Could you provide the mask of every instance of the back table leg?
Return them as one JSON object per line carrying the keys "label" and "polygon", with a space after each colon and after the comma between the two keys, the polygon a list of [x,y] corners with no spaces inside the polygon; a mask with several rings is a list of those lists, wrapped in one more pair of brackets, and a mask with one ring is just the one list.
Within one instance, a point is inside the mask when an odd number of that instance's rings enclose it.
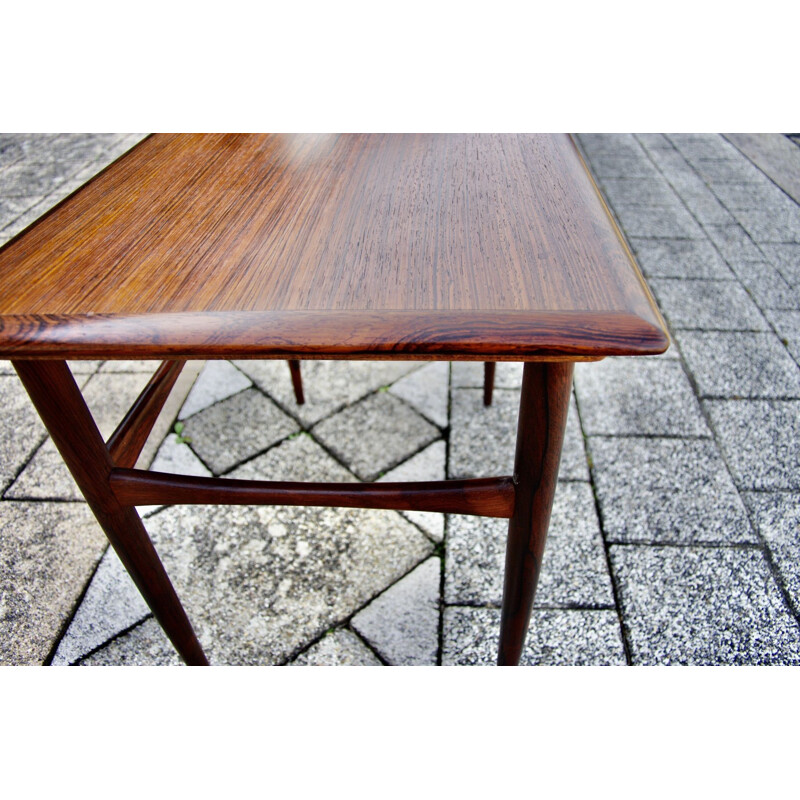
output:
{"label": "back table leg", "polygon": [[515,511],[509,522],[498,665],[516,665],[519,661],[527,633],[550,517],[557,479],[572,382],[573,364],[569,362],[560,363],[525,363],[519,414],[514,474],[515,488]]}
{"label": "back table leg", "polygon": [[171,583],[135,508],[121,505],[111,491],[109,481],[113,464],[107,447],[101,436],[69,369],[64,361],[14,361],[14,366],[39,414],[93,512],[115,550],[166,633],[187,664],[194,665],[208,665],[207,660]]}

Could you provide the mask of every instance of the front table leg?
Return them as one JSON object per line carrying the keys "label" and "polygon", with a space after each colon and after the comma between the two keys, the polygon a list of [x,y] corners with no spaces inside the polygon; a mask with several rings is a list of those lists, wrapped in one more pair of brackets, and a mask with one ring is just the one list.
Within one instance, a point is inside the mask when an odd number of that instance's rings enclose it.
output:
{"label": "front table leg", "polygon": [[14,366],[39,414],[94,514],[121,560],[164,630],[186,663],[190,665],[208,665],[207,660],[171,583],[135,508],[121,505],[110,490],[109,478],[113,465],[109,452],[65,361],[14,361]]}
{"label": "front table leg", "polygon": [[509,522],[498,665],[518,665],[526,638],[550,517],[557,479],[572,383],[573,362],[536,363],[525,363],[520,404],[514,472],[515,494],[514,512]]}

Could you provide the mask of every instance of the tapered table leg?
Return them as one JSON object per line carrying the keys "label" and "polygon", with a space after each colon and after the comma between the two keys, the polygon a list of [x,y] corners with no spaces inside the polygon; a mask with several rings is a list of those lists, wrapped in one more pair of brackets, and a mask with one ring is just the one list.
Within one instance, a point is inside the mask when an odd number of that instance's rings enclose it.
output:
{"label": "tapered table leg", "polygon": [[495,362],[484,362],[484,374],[483,401],[485,406],[490,406],[492,402],[493,391],[495,379]]}
{"label": "tapered table leg", "polygon": [[518,665],[525,641],[545,544],[557,479],[572,382],[573,364],[569,362],[551,363],[525,363],[519,414],[514,474],[515,488],[515,505],[513,515],[509,521],[498,665]]}
{"label": "tapered table leg", "polygon": [[135,508],[121,505],[116,499],[110,487],[109,478],[113,464],[108,450],[65,361],[15,361],[14,365],[39,414],[93,512],[121,560],[164,630],[186,663],[192,665],[208,665],[207,660],[175,591]]}
{"label": "tapered table leg", "polygon": [[293,388],[297,404],[300,405],[304,404],[304,394],[303,389],[301,368],[299,360],[288,360]]}

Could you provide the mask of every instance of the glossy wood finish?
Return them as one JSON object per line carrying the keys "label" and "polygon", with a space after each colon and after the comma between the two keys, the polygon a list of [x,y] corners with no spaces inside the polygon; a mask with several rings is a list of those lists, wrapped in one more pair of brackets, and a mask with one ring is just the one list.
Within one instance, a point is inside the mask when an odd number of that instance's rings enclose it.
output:
{"label": "glossy wood finish", "polygon": [[484,362],[484,369],[483,400],[484,406],[491,406],[492,400],[496,367],[495,362]]}
{"label": "glossy wood finish", "polygon": [[573,364],[560,364],[526,364],[524,369],[516,445],[514,480],[516,486],[514,511],[509,523],[498,661],[499,665],[518,665],[526,637],[547,534],[557,479],[572,382]]}
{"label": "glossy wood finish", "polygon": [[109,478],[115,465],[66,363],[62,361],[15,361],[14,366],[41,418],[91,509],[136,585],[170,639],[188,665],[204,665],[208,663],[191,625],[135,508],[120,504],[110,489]]}
{"label": "glossy wood finish", "polygon": [[304,397],[301,368],[301,362],[297,360],[288,360],[288,365],[290,370],[291,378],[296,402],[299,406],[304,404]]}
{"label": "glossy wood finish", "polygon": [[205,357],[429,358],[570,359],[663,351],[668,345],[661,318],[570,137],[562,135],[373,135],[157,135],[148,138],[0,251],[4,290],[0,298],[0,355],[30,358]]}
{"label": "glossy wood finish", "polygon": [[110,476],[110,486],[120,503],[128,505],[186,504],[229,504],[244,505],[267,504],[294,506],[319,506],[424,511],[504,518],[512,517],[514,505],[514,486],[511,477],[461,480],[364,484],[260,481],[178,475],[141,470],[115,469]]}
{"label": "glossy wood finish", "polygon": [[107,445],[112,461],[120,467],[133,467],[149,435],[168,396],[183,368],[185,361],[167,361],[161,365],[109,439]]}

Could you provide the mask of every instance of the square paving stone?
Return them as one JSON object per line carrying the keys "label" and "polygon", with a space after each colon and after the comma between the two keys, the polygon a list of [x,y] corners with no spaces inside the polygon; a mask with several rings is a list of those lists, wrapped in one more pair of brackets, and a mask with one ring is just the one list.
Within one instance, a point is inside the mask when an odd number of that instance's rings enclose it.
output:
{"label": "square paving stone", "polygon": [[768,208],[760,207],[734,210],[734,214],[741,225],[755,242],[789,242],[800,243],[800,207],[790,202],[785,206],[778,208]]}
{"label": "square paving stone", "polygon": [[699,278],[716,279],[734,279],[734,275],[711,243],[705,240],[664,239],[660,240],[638,239],[631,237],[631,243],[644,274],[650,277]]}
{"label": "square paving stone", "polygon": [[700,178],[693,175],[691,179],[687,178],[677,185],[676,189],[685,205],[694,218],[703,224],[726,225],[736,223],[733,215],[726,209],[706,186]]}
{"label": "square paving stone", "polygon": [[705,225],[704,228],[709,237],[727,263],[736,271],[737,265],[747,261],[764,261],[764,256],[753,241],[739,225]]}
{"label": "square paving stone", "polygon": [[196,414],[187,420],[183,435],[191,440],[191,447],[208,467],[216,474],[220,474],[299,430],[298,424],[283,412],[270,400],[254,388],[249,388]]}
{"label": "square paving stone", "polygon": [[800,244],[790,243],[764,243],[759,246],[771,264],[775,266],[788,283],[796,290],[800,289]]}
{"label": "square paving stone", "polygon": [[[489,477],[513,474],[520,395],[519,391],[499,390],[494,393],[492,406],[483,406],[482,390],[456,389],[452,391],[450,448],[448,478]],[[589,480],[582,435],[573,397],[570,402],[558,478],[564,480]]]}
{"label": "square paving stone", "polygon": [[667,543],[757,543],[738,493],[713,440],[695,440],[591,437],[589,445],[593,461],[593,474],[607,540],[614,542]]}
{"label": "square paving stone", "polygon": [[110,360],[102,363],[99,367],[99,371],[105,373],[116,373],[141,372],[152,376],[163,362],[158,360]]}
{"label": "square paving stone", "polygon": [[670,141],[664,134],[656,133],[641,133],[635,135],[637,139],[646,150],[669,149],[674,149],[673,145]]}
{"label": "square paving stone", "polygon": [[61,456],[51,439],[48,437],[3,496],[8,499],[41,499],[82,501],[83,497]]}
{"label": "square paving stone", "polygon": [[402,401],[387,392],[378,392],[317,425],[313,430],[313,436],[345,463],[363,480],[373,480],[441,436],[439,429],[427,421]]}
{"label": "square paving stone", "polygon": [[31,665],[42,664],[56,643],[57,638],[102,554],[107,543],[106,538],[86,505],[81,503],[18,502],[0,501],[0,665]]}
{"label": "square paving stone", "polygon": [[765,261],[763,262],[745,262],[735,267],[737,276],[758,305],[763,309],[770,310],[800,310],[800,290],[796,290],[775,267]]}
{"label": "square paving stone", "polygon": [[[480,362],[452,362],[451,367],[451,383],[453,388],[484,388],[484,364]],[[501,389],[511,388],[516,389],[521,389],[524,364],[517,362],[496,362],[494,388]]]}
{"label": "square paving stone", "polygon": [[81,666],[183,666],[182,660],[156,620],[151,618],[127,633],[113,640],[107,645],[79,662]]}
{"label": "square paving stone", "polygon": [[394,395],[401,398],[428,419],[441,428],[446,428],[449,421],[448,413],[450,365],[446,362],[433,362],[411,372],[394,383],[389,390]]}
{"label": "square paving stone", "polygon": [[[626,661],[617,613],[611,610],[566,610],[534,609],[525,646],[520,662],[520,666],[584,666],[625,665]],[[444,610],[443,652],[442,665],[465,666],[489,666],[496,664],[500,622],[500,610],[481,608],[449,607]]]}
{"label": "square paving stone", "polygon": [[[539,606],[612,606],[614,602],[591,486],[581,483],[558,483],[535,603]],[[447,539],[445,577],[445,603],[452,604],[501,605],[508,521],[450,514]]]}
{"label": "square paving stone", "polygon": [[632,237],[657,239],[661,238],[674,239],[705,239],[705,234],[702,229],[689,213],[682,206],[674,206],[659,208],[640,206],[619,205],[614,207],[618,218],[626,235]]}
{"label": "square paving stone", "polygon": [[[446,479],[446,443],[442,440],[438,440],[399,466],[388,472],[381,477],[377,482],[437,481]],[[444,539],[445,514],[435,512],[413,511],[402,511],[401,514],[419,527],[436,542],[440,542]]]}
{"label": "square paving stone", "polygon": [[439,646],[439,591],[441,572],[441,559],[432,556],[385,591],[352,618],[351,625],[390,665],[413,666],[436,665]]}
{"label": "square paving stone", "polygon": [[206,363],[191,388],[178,415],[179,419],[183,420],[211,406],[215,403],[228,398],[252,386],[252,382],[247,376],[228,361],[220,360],[211,360]]}
{"label": "square paving stone", "polygon": [[67,630],[60,641],[52,662],[54,666],[72,664],[129,628],[151,615],[150,610],[113,549],[108,547]]}
{"label": "square paving stone", "polygon": [[326,631],[344,620],[430,555],[434,545],[396,512],[351,509],[230,506],[174,506],[147,518],[147,527],[210,661],[215,664],[278,664],[286,662]]}
{"label": "square paving stone", "polygon": [[383,666],[382,663],[357,635],[346,629],[338,629],[332,633],[326,635],[318,642],[291,662],[290,666]]}
{"label": "square paving stone", "polygon": [[664,359],[608,358],[600,362],[576,365],[574,381],[582,424],[586,435],[630,435],[707,436],[709,432],[695,395],[679,361]]}
{"label": "square paving stone", "polygon": [[693,165],[702,178],[708,182],[712,187],[719,183],[727,183],[742,184],[751,183],[760,184],[763,180],[763,173],[747,159],[739,157],[728,159],[694,159]]}
{"label": "square paving stone", "polygon": [[743,287],[737,281],[661,279],[650,279],[649,284],[658,300],[659,307],[673,329],[713,329],[762,331],[770,329],[767,321]]}
{"label": "square paving stone", "polygon": [[660,178],[659,173],[642,150],[640,155],[620,155],[616,153],[597,152],[589,155],[589,164],[593,173],[602,179],[609,178]]}
{"label": "square paving stone", "polygon": [[636,179],[622,179],[608,178],[603,183],[603,192],[613,206],[670,207],[680,206],[680,201],[666,180]]}
{"label": "square paving stone", "polygon": [[4,410],[0,428],[0,492],[5,490],[13,481],[45,438],[46,432],[19,378],[15,375],[0,375],[0,404]]}
{"label": "square paving stone", "polygon": [[800,311],[770,311],[766,312],[769,319],[773,324],[778,335],[796,362],[800,364]]}
{"label": "square paving stone", "polygon": [[420,367],[420,362],[382,361],[302,361],[301,366],[305,403],[300,406],[296,404],[288,366],[285,361],[257,361],[243,360],[234,362],[236,366],[246,373],[259,387],[277,401],[284,409],[301,420],[304,426],[311,426],[324,418],[380,388],[391,384],[403,376]]}
{"label": "square paving stone", "polygon": [[588,155],[592,156],[596,153],[606,153],[614,155],[622,155],[636,157],[642,157],[642,148],[634,134],[612,133],[580,133],[577,138]]}
{"label": "square paving stone", "polygon": [[778,571],[781,580],[796,610],[800,609],[800,493],[794,492],[761,493],[749,492],[744,494],[744,499],[758,530],[768,547]]}
{"label": "square paving stone", "polygon": [[800,664],[800,628],[785,604],[762,552],[754,548],[713,548],[622,546],[611,547],[612,568],[615,573],[633,663],[640,664],[732,665]]}
{"label": "square paving stone", "polygon": [[89,379],[83,390],[83,396],[102,436],[106,439],[111,435],[148,382],[150,375],[141,373],[102,374],[96,373]]}
{"label": "square paving stone", "polygon": [[784,201],[792,203],[781,190],[769,180],[765,178],[761,183],[734,184],[728,183],[714,185],[713,191],[726,207],[732,210],[765,207],[773,207],[783,205]]}
{"label": "square paving stone", "polygon": [[0,171],[0,196],[7,197],[19,197],[42,196],[47,195],[63,183],[76,168],[74,165],[52,162],[45,164],[33,164],[25,160],[14,163]]}
{"label": "square paving stone", "polygon": [[668,134],[669,141],[690,161],[702,159],[718,159],[729,160],[743,158],[738,151],[720,135],[715,133],[698,133],[684,134]]}
{"label": "square paving stone", "polygon": [[781,342],[773,333],[715,332],[685,331],[678,335],[680,346],[687,364],[695,379],[701,396],[735,398],[800,397],[800,370]]}
{"label": "square paving stone", "polygon": [[736,482],[740,488],[763,490],[780,489],[800,489],[800,401],[764,400],[734,401],[711,400],[704,403],[718,437],[718,441]]}

